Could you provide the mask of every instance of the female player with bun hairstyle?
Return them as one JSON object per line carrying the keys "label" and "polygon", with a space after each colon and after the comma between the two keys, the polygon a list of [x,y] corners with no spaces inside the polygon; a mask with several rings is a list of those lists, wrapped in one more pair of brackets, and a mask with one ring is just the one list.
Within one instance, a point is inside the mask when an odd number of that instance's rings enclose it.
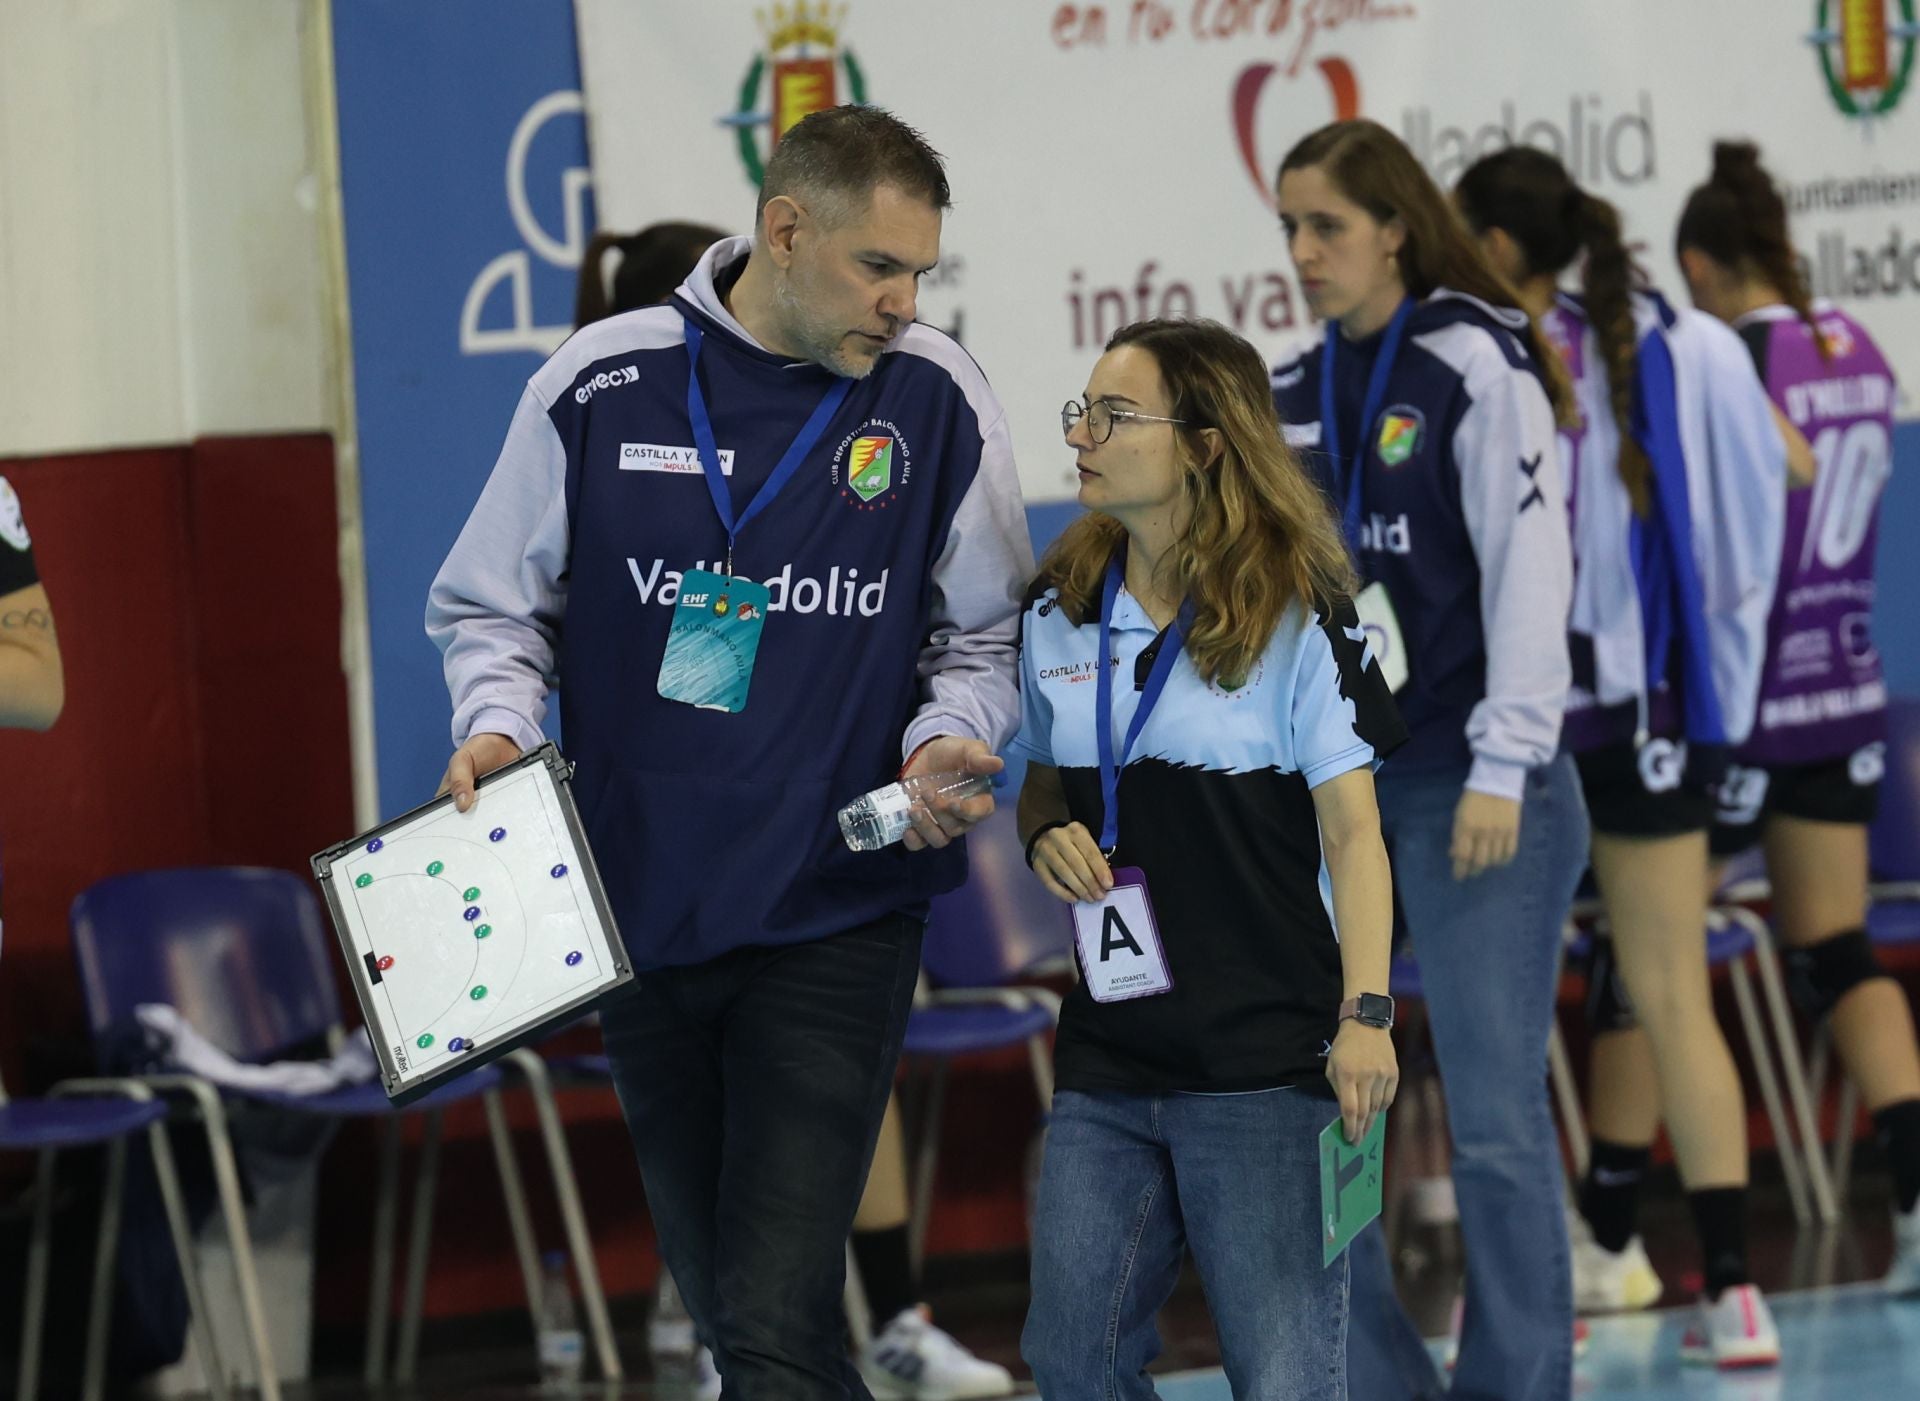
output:
{"label": "female player with bun hairstyle", "polygon": [[[1576,570],[1569,639],[1574,679],[1564,738],[1577,760],[1594,831],[1592,861],[1611,930],[1593,985],[1614,991],[1614,962],[1632,999],[1601,998],[1617,1024],[1631,1005],[1649,1035],[1626,1055],[1595,1054],[1596,1083],[1652,1065],[1703,1249],[1706,1298],[1684,1345],[1689,1356],[1731,1367],[1777,1362],[1778,1334],[1747,1269],[1745,1120],[1740,1081],[1714,1012],[1705,954],[1707,833],[1714,823],[1713,786],[1752,725],[1784,510],[1787,448],[1739,339],[1710,316],[1675,309],[1648,287],[1626,250],[1616,209],[1579,187],[1553,155],[1515,146],[1475,163],[1454,192],[1463,216],[1564,354],[1576,386],[1580,422],[1562,433]],[[1595,1140],[1574,1248],[1576,1303],[1584,1309],[1645,1307],[1661,1290],[1633,1231],[1632,1201],[1658,1121],[1630,1103],[1615,1109],[1604,1089],[1596,1092]],[[1560,278],[1578,262],[1581,294],[1560,291]]]}
{"label": "female player with bun hairstyle", "polygon": [[1784,203],[1752,144],[1724,142],[1714,146],[1711,178],[1691,193],[1677,227],[1677,254],[1696,305],[1736,329],[1775,404],[1810,445],[1817,471],[1812,486],[1791,492],[1756,725],[1722,788],[1713,852],[1723,859],[1758,843],[1763,848],[1791,984],[1805,1011],[1829,1022],[1841,1061],[1861,1092],[1889,1156],[1895,1187],[1895,1257],[1886,1283],[1894,1293],[1920,1292],[1920,1061],[1909,1002],[1881,968],[1865,930],[1868,899],[1868,835],[1885,761],[1885,681],[1869,629],[1881,493],[1891,470],[1893,371],[1869,334],[1843,310],[1811,300],[1789,237]]}
{"label": "female player with bun hairstyle", "polygon": [[[1469,1258],[1455,1394],[1534,1400],[1569,1396],[1574,1325],[1560,1161],[1543,1077],[1565,917],[1586,856],[1588,827],[1573,763],[1558,750],[1570,675],[1566,627],[1573,574],[1556,434],[1556,403],[1572,410],[1565,373],[1509,283],[1490,267],[1444,195],[1391,131],[1357,119],[1316,130],[1285,156],[1277,181],[1280,218],[1309,306],[1328,323],[1322,343],[1273,371],[1274,396],[1285,431],[1331,493],[1364,588],[1356,601],[1372,647],[1381,655],[1411,737],[1377,778],[1382,821],[1446,1086],[1453,1176]],[[1373,1401],[1432,1394],[1442,1389],[1431,1360],[1394,1295],[1384,1238],[1375,1224],[1351,1248],[1350,1392]]]}

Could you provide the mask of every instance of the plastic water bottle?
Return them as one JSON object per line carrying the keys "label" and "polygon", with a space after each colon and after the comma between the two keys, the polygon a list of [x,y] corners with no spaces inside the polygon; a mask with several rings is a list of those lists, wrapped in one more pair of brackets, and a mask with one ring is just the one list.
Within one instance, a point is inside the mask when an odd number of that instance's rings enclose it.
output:
{"label": "plastic water bottle", "polygon": [[693,1323],[671,1274],[663,1266],[660,1271],[654,1310],[648,1324],[648,1344],[655,1380],[686,1380],[691,1378],[697,1342]]}
{"label": "plastic water bottle", "polygon": [[959,770],[912,776],[860,796],[841,809],[837,817],[847,846],[855,852],[878,850],[901,840],[911,826],[911,810],[915,804],[929,805],[937,798],[959,801],[988,793],[993,785],[992,777]]}
{"label": "plastic water bottle", "polygon": [[538,1314],[538,1338],[543,1390],[555,1391],[576,1387],[583,1373],[584,1343],[577,1316],[568,1269],[568,1258],[564,1252],[554,1251],[543,1256],[544,1275]]}

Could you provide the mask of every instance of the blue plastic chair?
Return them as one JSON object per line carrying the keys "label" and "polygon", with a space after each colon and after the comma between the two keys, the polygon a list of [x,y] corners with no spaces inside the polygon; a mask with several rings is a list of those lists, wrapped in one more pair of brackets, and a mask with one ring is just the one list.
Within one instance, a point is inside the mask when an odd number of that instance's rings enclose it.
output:
{"label": "blue plastic chair", "polygon": [[967,837],[970,871],[966,884],[932,902],[921,959],[929,987],[917,1000],[906,1029],[902,1056],[931,1063],[914,1163],[909,1242],[916,1269],[923,1256],[936,1166],[947,1069],[952,1058],[1026,1044],[1041,1114],[1049,1111],[1054,1091],[1050,1038],[1059,1020],[1060,998],[1048,989],[1021,985],[1021,980],[1071,968],[1071,926],[1068,906],[1048,893],[1027,867],[1010,796]]}
{"label": "blue plastic chair", "polygon": [[187,1296],[192,1327],[208,1359],[211,1392],[218,1401],[227,1396],[192,1244],[191,1230],[165,1130],[168,1108],[147,1086],[123,1078],[62,1081],[43,1099],[9,1100],[0,1085],[0,1150],[35,1152],[38,1156],[33,1227],[26,1271],[19,1364],[15,1394],[19,1401],[34,1401],[39,1387],[41,1336],[45,1314],[56,1159],[61,1150],[102,1145],[108,1151],[90,1302],[82,1394],[86,1401],[97,1401],[104,1395],[109,1332],[129,1141],[145,1134]]}
{"label": "blue plastic chair", "polygon": [[[333,946],[313,894],[303,880],[285,871],[249,868],[195,868],[136,873],[102,881],[82,892],[71,907],[70,923],[97,1059],[108,1074],[126,1071],[141,1042],[133,1012],[142,1004],[171,1004],[212,1044],[242,1063],[265,1064],[346,1036],[334,979]],[[228,1100],[334,1119],[371,1118],[386,1121],[374,1220],[373,1264],[365,1371],[370,1386],[385,1378],[403,1115],[425,1117],[423,1150],[415,1187],[396,1381],[414,1377],[444,1109],[453,1103],[483,1099],[531,1311],[538,1301],[541,1276],[523,1191],[498,1094],[504,1076],[497,1066],[484,1066],[396,1113],[378,1083],[309,1096],[226,1090],[191,1075],[142,1075],[142,1083],[180,1096],[207,1132],[221,1210],[232,1242],[242,1308],[262,1398],[277,1401],[279,1386],[263,1314],[228,1121]]]}

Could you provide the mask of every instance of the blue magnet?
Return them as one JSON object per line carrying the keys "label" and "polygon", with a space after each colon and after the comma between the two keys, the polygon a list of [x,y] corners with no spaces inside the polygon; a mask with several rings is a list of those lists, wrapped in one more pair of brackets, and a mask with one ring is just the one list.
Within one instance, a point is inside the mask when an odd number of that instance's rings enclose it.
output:
{"label": "blue magnet", "polygon": [[367,843],[366,850],[370,853],[376,853],[383,848],[384,844],[383,839],[375,838]]}
{"label": "blue magnet", "polygon": [[578,951],[571,951],[566,956],[565,962],[569,967],[576,966],[582,961],[583,955]]}
{"label": "blue magnet", "polygon": [[471,922],[477,919],[480,915],[481,911],[478,906],[470,906],[464,912],[463,917],[466,921]]}
{"label": "blue magnet", "polygon": [[565,877],[569,868],[564,864],[557,864],[551,868],[550,873],[552,877],[557,879]]}
{"label": "blue magnet", "polygon": [[495,827],[489,834],[489,840],[493,842],[498,842],[506,838],[507,832],[504,827]]}

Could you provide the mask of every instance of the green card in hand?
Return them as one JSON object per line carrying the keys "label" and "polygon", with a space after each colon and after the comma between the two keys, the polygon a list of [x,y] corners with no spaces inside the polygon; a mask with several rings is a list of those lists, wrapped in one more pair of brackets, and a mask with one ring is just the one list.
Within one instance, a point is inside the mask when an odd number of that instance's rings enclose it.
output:
{"label": "green card in hand", "polygon": [[1360,1231],[1381,1213],[1386,1112],[1375,1116],[1371,1128],[1358,1145],[1347,1142],[1341,1118],[1337,1118],[1318,1136],[1322,1211],[1323,1265],[1331,1265]]}

